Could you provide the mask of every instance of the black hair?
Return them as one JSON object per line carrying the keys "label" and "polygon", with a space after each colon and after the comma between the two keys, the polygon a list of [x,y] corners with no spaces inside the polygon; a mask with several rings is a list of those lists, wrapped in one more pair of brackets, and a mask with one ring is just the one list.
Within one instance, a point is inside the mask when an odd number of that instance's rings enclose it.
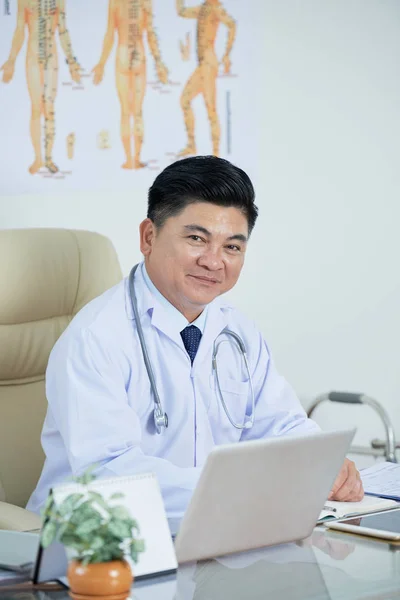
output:
{"label": "black hair", "polygon": [[254,204],[255,194],[251,180],[245,172],[228,161],[214,156],[196,156],[177,161],[165,168],[156,178],[148,193],[148,208],[147,217],[153,221],[157,228],[161,228],[169,217],[176,216],[190,204],[200,202],[208,202],[216,205],[237,208],[246,216],[250,235],[258,215],[258,207]]}

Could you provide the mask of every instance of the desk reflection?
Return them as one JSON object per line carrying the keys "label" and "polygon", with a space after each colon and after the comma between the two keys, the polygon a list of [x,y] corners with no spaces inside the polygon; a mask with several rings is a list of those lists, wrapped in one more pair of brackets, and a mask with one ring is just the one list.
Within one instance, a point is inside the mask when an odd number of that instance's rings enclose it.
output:
{"label": "desk reflection", "polygon": [[[355,549],[355,545],[346,540],[327,538],[325,532],[316,530],[310,538],[300,541],[223,557],[217,559],[188,564],[180,567],[176,575],[135,582],[130,596],[131,600],[254,600],[260,599],[309,600],[325,600],[333,598],[327,587],[325,577],[333,578],[340,589],[349,590],[352,586],[352,578],[340,569],[340,561],[344,561]],[[56,592],[16,592],[2,593],[0,587],[0,600],[70,600],[67,590]],[[314,553],[316,547],[331,558],[338,564],[338,568],[319,564]]]}
{"label": "desk reflection", "polygon": [[[287,600],[310,599],[319,599],[323,600],[332,598],[325,583],[323,570],[333,571],[333,567],[320,567],[313,552],[313,545],[337,561],[345,560],[356,547],[353,543],[331,540],[325,540],[323,531],[315,531],[311,537],[302,541],[220,558],[180,567],[177,576],[177,587],[175,600],[233,600],[271,598],[283,598]],[[346,588],[350,578],[338,568],[335,577]],[[137,600],[143,599],[138,595]]]}

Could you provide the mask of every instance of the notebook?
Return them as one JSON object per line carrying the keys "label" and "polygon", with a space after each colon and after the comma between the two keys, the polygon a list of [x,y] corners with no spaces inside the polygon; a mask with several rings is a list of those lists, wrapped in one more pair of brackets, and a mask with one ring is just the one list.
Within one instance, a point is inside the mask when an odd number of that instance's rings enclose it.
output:
{"label": "notebook", "polygon": [[[169,528],[158,482],[154,474],[147,473],[137,475],[95,480],[88,484],[88,489],[100,493],[107,502],[115,492],[123,493],[123,497],[110,502],[126,507],[139,526],[141,539],[145,542],[145,551],[139,554],[139,559],[137,563],[133,563],[128,557],[135,579],[174,572],[177,568],[177,564],[174,547]],[[40,548],[39,555],[34,575],[34,581],[38,582],[58,579],[65,575],[67,563],[64,549],[57,541],[46,549]],[[72,493],[85,491],[86,487],[76,483],[68,483],[55,486],[52,490],[53,497],[56,504],[61,502]]]}
{"label": "notebook", "polygon": [[368,496],[364,496],[363,500],[359,502],[348,502],[326,501],[324,507],[319,516],[318,522],[330,519],[335,519],[354,516],[361,514],[365,514],[400,507],[399,503],[393,500]]}
{"label": "notebook", "polygon": [[360,473],[364,488],[366,494],[394,500],[400,501],[400,464],[389,462],[381,462],[373,465],[360,471]]}

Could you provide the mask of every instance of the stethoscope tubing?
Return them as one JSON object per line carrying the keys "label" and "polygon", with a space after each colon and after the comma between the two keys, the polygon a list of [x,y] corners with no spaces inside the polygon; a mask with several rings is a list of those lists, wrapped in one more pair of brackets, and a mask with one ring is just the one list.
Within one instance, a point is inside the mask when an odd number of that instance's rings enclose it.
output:
{"label": "stethoscope tubing", "polygon": [[[158,393],[154,373],[151,364],[138,311],[137,301],[134,283],[134,277],[139,264],[137,264],[132,269],[129,276],[129,290],[133,314],[135,318],[137,330],[143,357],[154,399],[154,420],[157,433],[160,434],[163,430],[168,428],[168,415],[164,412],[161,400]],[[242,430],[250,429],[254,425],[255,405],[255,398],[253,384],[248,361],[247,356],[246,348],[243,341],[237,333],[225,328],[219,335],[226,334],[234,339],[243,358],[247,372],[252,402],[252,406],[251,415],[247,418],[243,425],[237,423],[232,419],[222,393],[219,377],[217,361],[217,357],[218,349],[222,342],[217,343],[217,338],[214,342],[212,360],[212,366],[216,376],[217,391],[222,405],[226,415],[231,425],[237,429]]]}

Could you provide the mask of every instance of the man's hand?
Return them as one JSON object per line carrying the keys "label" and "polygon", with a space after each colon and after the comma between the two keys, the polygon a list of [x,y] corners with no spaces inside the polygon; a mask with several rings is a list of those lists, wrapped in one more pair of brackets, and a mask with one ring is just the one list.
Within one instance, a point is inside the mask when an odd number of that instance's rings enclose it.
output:
{"label": "man's hand", "polygon": [[353,461],[346,458],[344,463],[335,481],[330,494],[328,500],[344,501],[353,502],[361,501],[364,496],[364,492],[360,475]]}

